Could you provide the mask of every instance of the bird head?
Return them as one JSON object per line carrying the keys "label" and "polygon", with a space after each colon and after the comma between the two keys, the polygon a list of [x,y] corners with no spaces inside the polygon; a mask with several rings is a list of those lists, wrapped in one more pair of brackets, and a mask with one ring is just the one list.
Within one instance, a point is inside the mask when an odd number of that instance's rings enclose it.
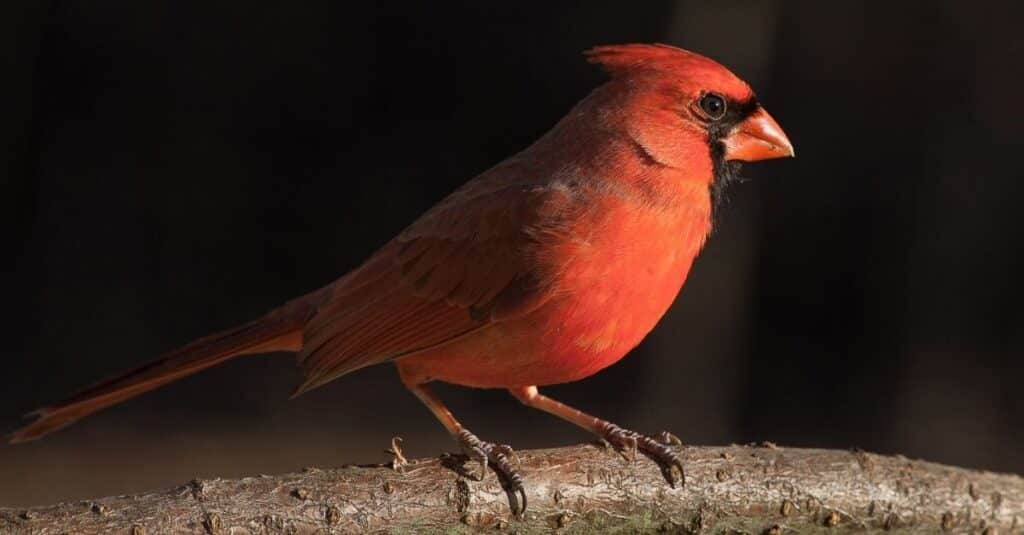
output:
{"label": "bird head", "polygon": [[712,60],[691,52],[662,44],[629,44],[596,47],[586,52],[588,60],[601,66],[613,77],[607,86],[606,115],[616,128],[624,129],[646,156],[664,165],[686,169],[696,178],[711,181],[712,195],[735,177],[740,163],[794,156],[793,147],[781,128],[760,104],[749,86],[726,68]]}

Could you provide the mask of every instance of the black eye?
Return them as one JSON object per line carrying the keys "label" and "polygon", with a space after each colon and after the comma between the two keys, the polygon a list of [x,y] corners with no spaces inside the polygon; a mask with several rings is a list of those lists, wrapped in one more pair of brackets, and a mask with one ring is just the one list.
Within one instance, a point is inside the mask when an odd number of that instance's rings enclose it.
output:
{"label": "black eye", "polygon": [[700,98],[699,103],[700,108],[709,119],[714,120],[720,119],[725,115],[726,109],[726,102],[724,98],[717,94],[713,93],[708,93]]}

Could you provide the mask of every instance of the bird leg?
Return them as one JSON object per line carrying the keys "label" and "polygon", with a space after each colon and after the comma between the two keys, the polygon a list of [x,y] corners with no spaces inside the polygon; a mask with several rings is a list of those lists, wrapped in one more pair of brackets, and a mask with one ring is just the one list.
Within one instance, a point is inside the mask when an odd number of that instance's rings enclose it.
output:
{"label": "bird leg", "polygon": [[[490,465],[503,479],[504,486],[509,495],[513,514],[520,516],[525,512],[527,500],[521,476],[512,466],[510,459],[515,456],[511,446],[483,441],[459,423],[431,389],[425,384],[406,384],[407,388],[411,391],[425,404],[448,431],[464,451],[473,459],[479,462],[481,469],[479,475],[473,475],[478,482],[483,480]],[[519,508],[514,502],[521,500]]]}
{"label": "bird leg", "polygon": [[636,451],[640,451],[658,463],[666,479],[673,488],[678,484],[685,485],[685,475],[681,458],[670,446],[681,446],[681,440],[666,431],[652,437],[624,429],[612,423],[585,413],[539,393],[536,386],[509,388],[510,393],[526,405],[549,413],[572,423],[591,432],[600,437],[629,459],[634,460]]}

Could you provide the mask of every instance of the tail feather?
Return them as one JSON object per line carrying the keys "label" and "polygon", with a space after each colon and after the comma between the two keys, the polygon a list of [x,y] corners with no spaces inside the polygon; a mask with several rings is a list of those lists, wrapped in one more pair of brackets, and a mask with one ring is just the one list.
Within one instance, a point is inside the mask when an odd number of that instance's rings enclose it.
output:
{"label": "tail feather", "polygon": [[10,443],[30,441],[60,429],[88,415],[120,402],[241,355],[278,351],[298,351],[302,345],[302,318],[278,311],[248,324],[205,337],[164,355],[142,366],[99,383],[55,404],[36,410],[28,415],[38,419],[9,435]]}

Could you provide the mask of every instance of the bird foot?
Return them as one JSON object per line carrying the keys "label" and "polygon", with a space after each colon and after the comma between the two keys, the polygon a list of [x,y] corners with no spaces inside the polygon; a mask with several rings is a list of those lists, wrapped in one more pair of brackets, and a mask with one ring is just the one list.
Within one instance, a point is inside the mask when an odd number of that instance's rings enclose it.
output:
{"label": "bird foot", "polygon": [[394,436],[391,440],[391,448],[384,451],[392,455],[391,466],[393,470],[400,473],[404,473],[404,468],[410,463],[404,455],[400,445],[403,440],[401,437]]}
{"label": "bird foot", "polygon": [[[457,434],[456,439],[464,451],[481,465],[480,474],[470,474],[478,481],[483,481],[489,467],[493,468],[498,474],[502,481],[503,486],[509,494],[512,511],[515,516],[522,516],[526,509],[527,500],[521,476],[512,466],[511,460],[515,459],[518,465],[518,458],[512,448],[508,445],[492,443],[483,441],[467,430],[463,429]],[[518,508],[516,502],[519,502]]]}
{"label": "bird foot", "polygon": [[613,424],[605,422],[600,430],[600,437],[613,447],[626,459],[630,461],[635,461],[637,451],[641,452],[659,464],[664,476],[672,488],[685,485],[685,474],[681,457],[669,446],[681,446],[682,443],[678,437],[667,432],[662,432],[654,436],[649,436],[625,429]]}

